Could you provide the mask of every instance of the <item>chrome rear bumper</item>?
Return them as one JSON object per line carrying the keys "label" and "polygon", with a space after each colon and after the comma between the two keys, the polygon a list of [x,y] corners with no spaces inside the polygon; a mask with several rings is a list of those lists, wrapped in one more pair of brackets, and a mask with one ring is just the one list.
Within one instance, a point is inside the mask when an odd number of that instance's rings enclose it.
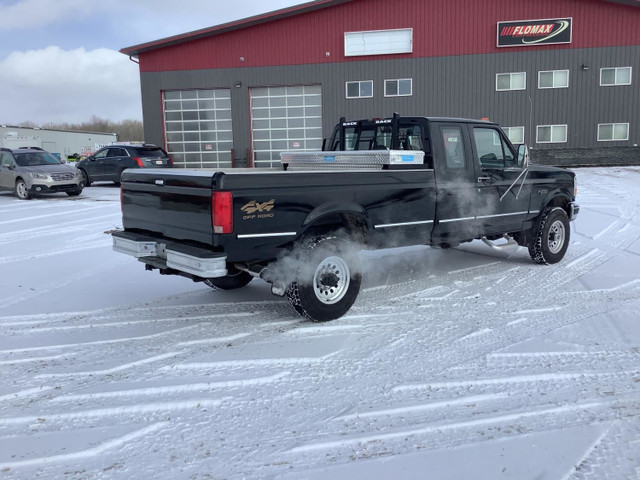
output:
{"label": "chrome rear bumper", "polygon": [[163,267],[180,271],[195,276],[203,278],[213,278],[227,276],[226,261],[226,255],[218,252],[212,252],[206,249],[159,239],[150,236],[123,231],[112,232],[113,250],[117,252],[133,256],[143,262],[151,264],[159,268]]}

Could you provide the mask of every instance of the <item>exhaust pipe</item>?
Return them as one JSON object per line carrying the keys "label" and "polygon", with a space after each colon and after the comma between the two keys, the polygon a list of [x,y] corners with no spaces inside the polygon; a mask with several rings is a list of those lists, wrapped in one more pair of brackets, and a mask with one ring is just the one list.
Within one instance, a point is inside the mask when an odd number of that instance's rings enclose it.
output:
{"label": "exhaust pipe", "polygon": [[271,284],[271,293],[277,296],[284,297],[286,293],[287,287],[286,283],[273,278],[271,269],[268,267],[257,265],[249,265],[237,263],[233,266],[239,270],[247,273],[253,277],[261,279]]}

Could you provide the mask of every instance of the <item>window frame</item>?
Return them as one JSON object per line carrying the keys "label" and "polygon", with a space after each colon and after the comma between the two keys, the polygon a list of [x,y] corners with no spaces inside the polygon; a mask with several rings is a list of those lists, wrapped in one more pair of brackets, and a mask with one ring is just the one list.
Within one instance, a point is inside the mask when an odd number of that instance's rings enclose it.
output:
{"label": "window frame", "polygon": [[[629,122],[619,122],[615,123],[599,123],[597,127],[597,142],[623,142],[629,140],[629,134],[630,126]],[[614,138],[608,139],[602,139],[600,135],[600,127],[605,126],[612,126],[612,138],[614,133],[616,125],[626,125],[626,139],[618,139]]]}
{"label": "window frame", "polygon": [[[495,86],[497,92],[517,91],[521,91],[526,90],[527,86],[527,72],[503,72],[501,73],[496,73]],[[510,88],[506,89],[500,89],[498,86],[498,78],[502,75],[509,75],[510,81]],[[512,75],[523,75],[524,79],[524,83],[522,88],[512,88]]]}
{"label": "window frame", "polygon": [[[390,98],[397,97],[408,97],[413,95],[413,78],[400,78],[396,79],[384,79],[384,97]],[[393,95],[387,93],[387,82],[396,82],[397,90],[399,92],[400,81],[410,81],[410,93],[406,94],[402,94],[398,93]]]}
{"label": "window frame", "polygon": [[[543,125],[536,125],[536,144],[548,144],[563,143],[567,143],[568,139],[568,124],[547,124]],[[564,140],[560,141],[553,141],[553,133],[554,127],[564,127],[565,133]],[[545,127],[551,127],[550,137],[550,141],[539,141],[539,129]]]}
{"label": "window frame", "polygon": [[[524,144],[526,143],[525,132],[525,127],[523,126],[513,126],[509,127],[502,127],[504,133],[507,138],[512,144],[513,145],[520,144]],[[511,139],[508,132],[508,131],[512,129],[521,129],[522,131],[522,142],[518,142],[514,143]]]}
{"label": "window frame", "polygon": [[[357,80],[353,81],[345,81],[345,93],[346,99],[351,99],[374,98],[374,80]],[[349,84],[352,84],[357,82],[359,90],[359,96],[349,96],[348,88]],[[371,96],[361,96],[361,85],[364,83],[371,83]]]}
{"label": "window frame", "polygon": [[[570,74],[569,69],[560,69],[556,70],[546,70],[538,72],[538,89],[550,89],[569,88]],[[553,85],[549,87],[544,87],[540,85],[540,77],[542,73],[553,73],[553,79],[552,81]],[[555,72],[566,72],[567,76],[567,85],[555,86]]]}
{"label": "window frame", "polygon": [[[633,77],[633,66],[625,66],[623,67],[604,67],[600,68],[600,75],[599,82],[600,86],[604,87],[627,86],[632,85]],[[617,80],[618,71],[623,69],[629,69],[629,83],[617,83],[616,78]],[[608,84],[610,83],[604,84],[602,82],[602,75],[604,70],[614,70],[614,83]]]}

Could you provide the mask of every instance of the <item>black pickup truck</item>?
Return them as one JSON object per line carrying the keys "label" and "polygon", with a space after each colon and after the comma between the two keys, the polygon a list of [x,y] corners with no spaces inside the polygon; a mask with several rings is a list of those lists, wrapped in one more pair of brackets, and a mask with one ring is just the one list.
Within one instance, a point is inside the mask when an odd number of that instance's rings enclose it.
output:
{"label": "black pickup truck", "polygon": [[578,213],[575,173],[564,169],[529,165],[526,145],[513,146],[496,123],[465,119],[392,116],[385,119],[350,121],[341,120],[321,152],[282,152],[283,170],[234,169],[217,171],[167,169],[126,170],[122,176],[121,194],[124,230],[113,233],[114,250],[134,256],[150,270],[159,270],[160,274],[181,275],[218,289],[242,288],[255,277],[268,281],[274,294],[287,297],[296,312],[317,322],[335,319],[346,313],[355,301],[361,285],[359,250],[423,244],[444,248],[479,239],[496,249],[516,245],[527,247],[534,263],[551,264],[561,261],[570,242],[570,222]]}

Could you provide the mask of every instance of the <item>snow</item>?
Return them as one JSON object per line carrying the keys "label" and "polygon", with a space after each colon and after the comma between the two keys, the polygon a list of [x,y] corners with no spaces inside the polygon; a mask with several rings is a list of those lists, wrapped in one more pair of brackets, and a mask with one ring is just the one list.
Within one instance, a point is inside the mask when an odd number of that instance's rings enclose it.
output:
{"label": "snow", "polygon": [[0,192],[0,470],[2,478],[131,479],[155,478],[300,479],[627,479],[640,477],[640,167],[578,169],[580,214],[572,226],[571,244],[565,259],[555,266],[534,265],[523,247],[505,254],[477,242],[442,251],[422,246],[362,253],[365,274],[361,296],[347,316],[323,325],[297,318],[284,299],[272,296],[268,285],[256,280],[238,291],[216,292],[201,283],[145,271],[141,262],[112,251],[109,232],[121,225],[118,189],[108,183],[87,188],[80,197],[52,196],[25,201]]}

